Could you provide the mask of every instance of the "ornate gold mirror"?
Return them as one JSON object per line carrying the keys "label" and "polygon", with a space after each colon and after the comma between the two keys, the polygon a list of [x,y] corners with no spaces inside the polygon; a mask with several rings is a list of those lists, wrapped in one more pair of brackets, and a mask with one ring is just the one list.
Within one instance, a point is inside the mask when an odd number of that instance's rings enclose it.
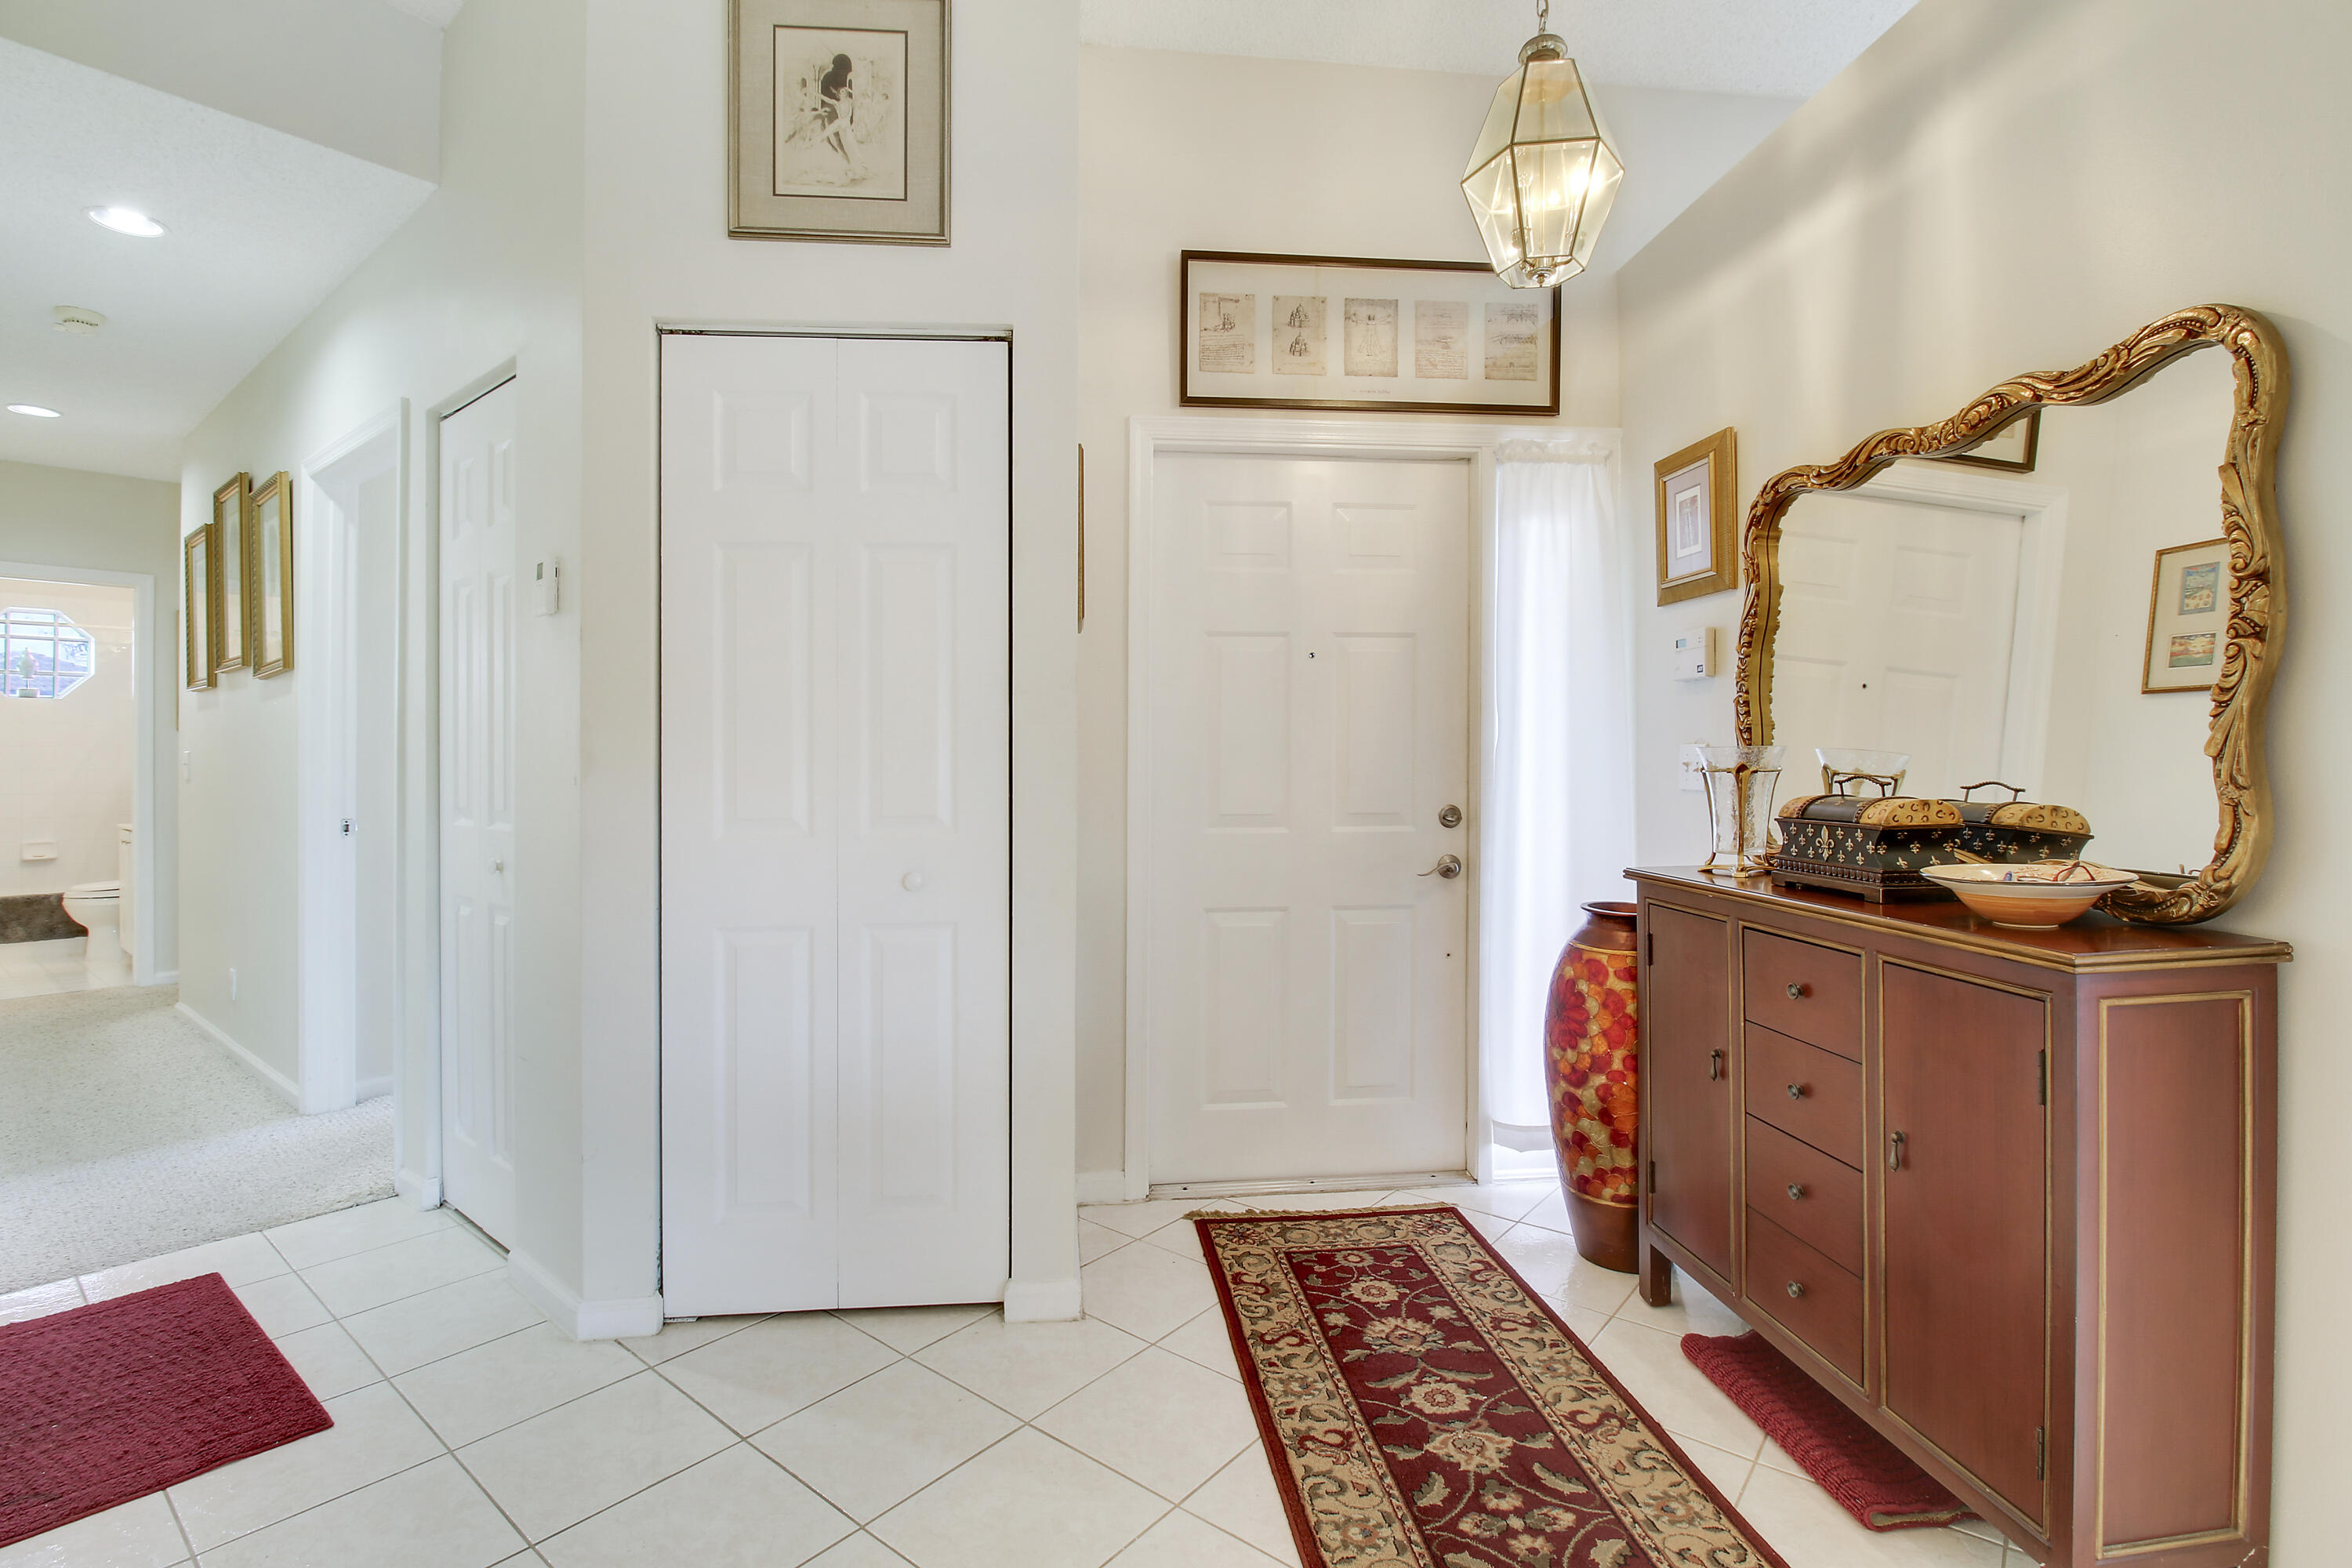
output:
{"label": "ornate gold mirror", "polygon": [[2268,321],[2251,310],[2217,304],[2174,312],[2072,371],[2022,374],[1992,387],[1948,420],[1873,435],[1831,464],[1791,468],[1767,481],[1747,513],[1743,548],[1748,583],[1738,641],[1738,739],[1787,747],[1784,793],[1814,794],[1815,749],[1907,753],[1903,795],[1948,798],[1988,778],[2084,814],[2094,833],[2084,857],[2140,873],[2141,883],[2111,894],[2102,906],[2128,920],[2171,924],[2211,919],[2245,893],[2261,871],[2272,832],[2262,725],[2285,605],[2273,474],[2288,389],[2284,351]]}

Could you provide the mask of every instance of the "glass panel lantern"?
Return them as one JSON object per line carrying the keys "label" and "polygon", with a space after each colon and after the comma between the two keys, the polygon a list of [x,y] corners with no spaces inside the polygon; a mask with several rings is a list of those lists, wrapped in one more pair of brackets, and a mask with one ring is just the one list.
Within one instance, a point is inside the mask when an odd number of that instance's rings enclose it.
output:
{"label": "glass panel lantern", "polygon": [[1623,166],[1611,146],[1575,63],[1559,37],[1543,32],[1522,46],[1520,68],[1499,85],[1463,180],[1463,189],[1496,273],[1514,288],[1544,288],[1574,276],[1589,265],[1622,177]]}

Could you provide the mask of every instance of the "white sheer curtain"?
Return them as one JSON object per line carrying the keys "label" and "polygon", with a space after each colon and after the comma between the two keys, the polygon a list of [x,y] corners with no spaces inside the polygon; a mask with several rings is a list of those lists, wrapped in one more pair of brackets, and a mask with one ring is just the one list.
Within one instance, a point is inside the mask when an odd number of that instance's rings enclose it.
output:
{"label": "white sheer curtain", "polygon": [[1489,660],[1490,713],[1482,836],[1481,1019],[1485,1110],[1495,1143],[1527,1152],[1549,1148],[1549,1111],[1543,1075],[1543,1016],[1551,971],[1587,900],[1622,898],[1633,844],[1628,555],[1618,534],[1612,445],[1588,438],[1563,442],[1512,441],[1497,447]]}

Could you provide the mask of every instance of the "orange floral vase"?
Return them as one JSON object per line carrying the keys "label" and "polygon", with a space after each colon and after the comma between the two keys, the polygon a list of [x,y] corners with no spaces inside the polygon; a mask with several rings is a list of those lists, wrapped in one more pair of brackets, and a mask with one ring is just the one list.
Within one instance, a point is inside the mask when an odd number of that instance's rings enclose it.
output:
{"label": "orange floral vase", "polygon": [[1552,978],[1546,1017],[1545,1063],[1553,1131],[1566,1205],[1580,1254],[1601,1267],[1629,1273],[1636,1271],[1638,1112],[1636,908],[1631,903],[1592,902],[1582,906],[1591,917],[1565,946]]}

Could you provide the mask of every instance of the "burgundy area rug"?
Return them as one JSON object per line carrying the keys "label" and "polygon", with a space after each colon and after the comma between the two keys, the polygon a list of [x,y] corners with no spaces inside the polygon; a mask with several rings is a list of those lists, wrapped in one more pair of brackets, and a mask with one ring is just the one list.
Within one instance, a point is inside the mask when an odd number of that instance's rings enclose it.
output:
{"label": "burgundy area rug", "polygon": [[0,1548],[331,1426],[331,1417],[216,1273],[0,1328]]}
{"label": "burgundy area rug", "polygon": [[1962,1501],[1753,1331],[1738,1336],[1683,1335],[1681,1342],[1685,1356],[1858,1521],[1872,1531],[1940,1527],[1977,1516]]}
{"label": "burgundy area rug", "polygon": [[1783,1563],[1535,1293],[1451,1206],[1303,1214],[1202,1214],[1194,1216],[1272,1469],[1303,1562],[1311,1568],[1442,1563],[1447,1568],[1786,1568]]}

